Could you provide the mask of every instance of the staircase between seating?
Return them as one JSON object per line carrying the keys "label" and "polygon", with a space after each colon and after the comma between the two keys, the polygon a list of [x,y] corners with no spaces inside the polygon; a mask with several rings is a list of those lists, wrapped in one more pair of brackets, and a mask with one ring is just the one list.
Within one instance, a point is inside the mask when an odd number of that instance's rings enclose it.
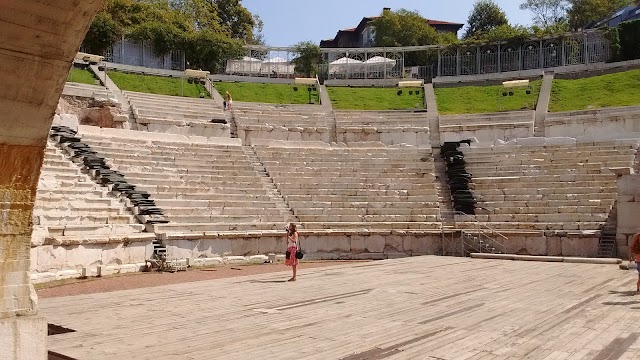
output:
{"label": "staircase between seating", "polygon": [[260,160],[255,150],[252,146],[243,146],[243,150],[252,166],[260,178],[261,182],[267,190],[269,196],[275,204],[280,213],[283,217],[284,222],[288,223],[293,222],[299,222],[299,221],[284,198],[275,185],[272,178],[268,173],[264,165]]}
{"label": "staircase between seating", "polygon": [[452,235],[448,240],[443,234],[442,243],[443,256],[468,256],[472,253],[507,254],[506,247],[507,237],[494,229],[478,221],[474,217],[459,211],[455,211],[446,215],[454,219],[453,224],[453,229],[459,229],[456,223],[461,222],[465,224],[464,229],[459,230],[459,236]]}
{"label": "staircase between seating", "polygon": [[230,134],[231,138],[238,138],[238,134],[237,125],[235,118],[235,111],[233,110],[227,110],[224,115],[227,122],[230,126]]}
{"label": "staircase between seating", "polygon": [[616,242],[617,232],[617,200],[610,211],[606,222],[600,230],[600,235],[598,247],[598,257],[605,258],[613,258],[617,256],[617,246]]}
{"label": "staircase between seating", "polygon": [[434,162],[434,170],[436,178],[436,185],[442,224],[443,222],[443,228],[452,228],[452,224],[454,220],[453,215],[454,212],[451,194],[448,182],[448,177],[446,172],[447,168],[446,164],[440,154],[440,148],[433,148],[432,150]]}

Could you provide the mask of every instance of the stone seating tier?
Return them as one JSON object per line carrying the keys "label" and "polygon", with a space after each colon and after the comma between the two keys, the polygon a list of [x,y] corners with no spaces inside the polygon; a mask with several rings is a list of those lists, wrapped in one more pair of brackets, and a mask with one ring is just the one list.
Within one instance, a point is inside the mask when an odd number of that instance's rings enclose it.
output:
{"label": "stone seating tier", "polygon": [[49,142],[45,151],[45,159],[42,169],[33,212],[34,231],[32,241],[36,244],[41,244],[46,238],[53,237],[63,239],[67,236],[86,236],[90,234],[100,237],[109,236],[115,234],[133,234],[138,233],[144,229],[117,199],[107,195],[108,189],[100,186],[94,182]]}
{"label": "stone seating tier", "polygon": [[108,139],[94,135],[87,138],[93,149],[108,159],[107,163],[124,174],[129,182],[136,185],[136,189],[148,192],[162,209],[168,224],[154,224],[153,228],[159,227],[167,231],[184,231],[191,232],[205,229],[212,231],[224,231],[260,229],[281,229],[284,225],[285,219],[273,198],[269,193],[241,146],[235,145],[147,142],[141,141],[124,143],[116,138]]}
{"label": "stone seating tier", "polygon": [[[429,229],[439,222],[439,207],[437,191],[434,185],[433,162],[430,151],[416,149],[411,147],[351,148],[342,147],[306,148],[283,147],[256,145],[254,148],[279,190],[288,202],[304,228],[312,227],[322,229],[328,224],[342,224],[338,228],[367,227],[371,224],[386,223],[402,224],[397,228],[411,228],[406,224],[423,223]],[[414,195],[425,195],[429,198],[418,206],[412,201],[407,200]],[[295,159],[295,164],[288,165],[288,159]],[[396,176],[378,176],[381,174],[392,174]]]}
{"label": "stone seating tier", "polygon": [[91,98],[95,97],[102,98],[109,98],[113,97],[110,91],[106,88],[102,86],[96,85],[87,84],[71,82],[66,82],[63,89],[62,95],[78,97]]}

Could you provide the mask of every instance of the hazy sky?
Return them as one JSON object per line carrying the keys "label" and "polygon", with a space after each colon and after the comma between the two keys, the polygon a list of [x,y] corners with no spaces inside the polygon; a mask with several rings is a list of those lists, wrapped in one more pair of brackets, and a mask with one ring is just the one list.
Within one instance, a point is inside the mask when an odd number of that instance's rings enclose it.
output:
{"label": "hazy sky", "polygon": [[[462,23],[466,22],[475,0],[448,0],[443,1],[425,0],[278,0],[242,0],[243,5],[253,13],[259,15],[265,23],[263,32],[267,44],[274,46],[289,46],[301,41],[310,40],[316,43],[323,39],[332,39],[339,29],[354,27],[359,23],[362,17],[379,15],[384,7],[390,7],[394,10],[402,8],[410,10],[417,10],[424,18]],[[519,5],[523,0],[496,0],[498,4],[506,13],[511,24],[530,25],[532,21],[530,13],[519,9]]]}

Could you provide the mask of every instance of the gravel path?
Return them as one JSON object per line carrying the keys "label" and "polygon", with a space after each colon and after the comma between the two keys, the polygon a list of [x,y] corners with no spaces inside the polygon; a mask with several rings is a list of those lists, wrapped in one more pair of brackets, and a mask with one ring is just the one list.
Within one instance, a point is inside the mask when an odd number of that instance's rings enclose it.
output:
{"label": "gravel path", "polygon": [[[190,282],[225,278],[277,272],[282,272],[283,281],[291,277],[291,268],[279,262],[279,264],[241,265],[233,265],[200,269],[190,269],[186,272],[168,273],[151,272],[147,273],[134,273],[97,278],[65,280],[66,281],[41,284],[36,286],[38,297],[43,298],[70,296],[86,294],[109,292]],[[319,261],[317,262],[303,262],[298,268],[298,274],[303,274],[305,269],[345,264],[351,261]]]}

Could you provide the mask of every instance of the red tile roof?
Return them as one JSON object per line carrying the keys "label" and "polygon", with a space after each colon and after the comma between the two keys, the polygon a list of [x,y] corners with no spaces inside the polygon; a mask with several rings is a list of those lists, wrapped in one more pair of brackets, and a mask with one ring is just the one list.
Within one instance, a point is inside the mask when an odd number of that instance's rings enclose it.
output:
{"label": "red tile roof", "polygon": [[430,25],[465,25],[463,24],[457,23],[444,21],[427,19],[427,23]]}

